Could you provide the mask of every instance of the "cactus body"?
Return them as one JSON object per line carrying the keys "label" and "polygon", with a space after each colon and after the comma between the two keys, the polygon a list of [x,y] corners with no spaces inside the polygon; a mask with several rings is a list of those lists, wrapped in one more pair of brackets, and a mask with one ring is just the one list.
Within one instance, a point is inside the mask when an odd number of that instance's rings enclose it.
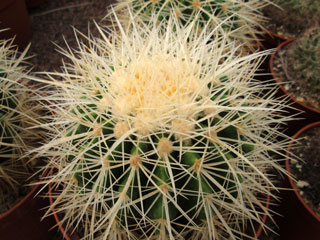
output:
{"label": "cactus body", "polygon": [[[204,39],[209,39],[214,32],[202,31],[198,34],[191,31],[200,22],[196,19],[182,28],[175,17],[147,26],[133,24],[133,31],[126,34],[119,24],[120,32],[114,33],[111,43],[102,32],[104,41],[94,38],[90,40],[92,48],[82,44],[76,58],[72,52],[65,52],[73,62],[72,68],[66,67],[63,81],[43,81],[57,86],[57,92],[45,99],[54,107],[55,113],[52,117],[53,127],[48,126],[48,143],[39,149],[39,153],[50,159],[47,168],[55,168],[56,172],[48,181],[64,187],[54,205],[64,212],[69,227],[73,224],[81,224],[84,230],[83,237],[87,239],[181,239],[236,239],[246,222],[261,221],[262,215],[267,212],[258,194],[266,194],[274,186],[264,171],[271,166],[281,169],[269,154],[281,150],[288,139],[277,143],[278,128],[285,119],[280,116],[284,101],[273,99],[272,85],[266,93],[268,87],[254,80],[254,72],[267,51],[246,57],[236,57],[237,49],[216,38],[208,43]],[[168,30],[164,36],[159,30],[166,26]],[[177,31],[170,31],[175,24]]]}

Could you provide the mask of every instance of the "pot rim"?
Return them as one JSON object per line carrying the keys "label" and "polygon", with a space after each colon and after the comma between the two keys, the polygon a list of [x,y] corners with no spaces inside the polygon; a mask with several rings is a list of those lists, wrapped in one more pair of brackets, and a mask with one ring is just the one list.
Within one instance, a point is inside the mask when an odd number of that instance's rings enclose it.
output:
{"label": "pot rim", "polygon": [[269,68],[271,72],[272,76],[272,77],[284,94],[286,94],[291,100],[305,108],[314,112],[320,114],[320,109],[319,109],[312,107],[309,106],[297,100],[293,95],[288,92],[280,82],[273,68],[273,61],[275,57],[275,56],[279,51],[282,48],[286,45],[296,40],[298,38],[291,38],[287,39],[283,42],[279,44],[273,52],[270,58],[269,63]]}
{"label": "pot rim", "polygon": [[[302,133],[311,128],[320,126],[320,121],[318,121],[307,125],[302,128],[292,137],[292,141],[289,143],[288,148],[286,155],[286,161],[285,163],[286,169],[290,176],[292,173],[290,167],[290,161],[289,163],[290,158],[289,154],[292,146],[294,142],[301,134]],[[295,193],[297,197],[299,200],[311,215],[320,223],[320,216],[316,215],[316,214],[307,204],[300,194],[298,189],[292,178],[288,177],[290,185],[292,189]]]}
{"label": "pot rim", "polygon": [[272,36],[273,37],[278,38],[283,41],[288,41],[286,40],[290,39],[292,38],[288,38],[284,36],[278,34],[274,32],[269,29],[266,30],[266,31],[268,35]]}

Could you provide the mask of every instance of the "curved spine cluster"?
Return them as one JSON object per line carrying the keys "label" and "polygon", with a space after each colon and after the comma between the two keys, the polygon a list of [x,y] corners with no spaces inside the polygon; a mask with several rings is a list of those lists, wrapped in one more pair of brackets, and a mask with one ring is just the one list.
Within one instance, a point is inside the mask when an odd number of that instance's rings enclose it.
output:
{"label": "curved spine cluster", "polygon": [[[82,226],[84,239],[239,239],[247,235],[242,231],[247,226],[251,228],[253,220],[262,223],[262,216],[269,213],[265,207],[265,196],[275,188],[267,172],[270,167],[283,171],[271,154],[280,154],[290,140],[280,132],[281,125],[291,118],[281,116],[287,102],[275,98],[274,86],[255,80],[257,70],[262,60],[269,52],[262,52],[243,57],[236,55],[237,47],[223,38],[211,37],[217,33],[202,30],[196,18],[187,25],[180,27],[178,18],[172,17],[159,22],[152,21],[147,25],[133,24],[129,34],[118,23],[119,31],[113,33],[111,40],[107,37],[110,32],[104,32],[100,27],[101,39],[88,37],[89,45],[79,42],[79,52],[63,51],[73,64],[64,66],[64,73],[56,74],[64,80],[56,80],[53,75],[50,80],[41,82],[51,84],[56,88],[52,95],[41,99],[50,103],[49,109],[54,111],[49,123],[42,126],[48,130],[48,143],[37,149],[39,154],[48,158],[49,162],[46,168],[53,169],[53,175],[47,179],[57,188],[57,196],[52,207],[64,213],[63,222],[67,223],[67,228]],[[168,28],[164,35],[160,29]],[[176,25],[176,31],[170,30]]]}

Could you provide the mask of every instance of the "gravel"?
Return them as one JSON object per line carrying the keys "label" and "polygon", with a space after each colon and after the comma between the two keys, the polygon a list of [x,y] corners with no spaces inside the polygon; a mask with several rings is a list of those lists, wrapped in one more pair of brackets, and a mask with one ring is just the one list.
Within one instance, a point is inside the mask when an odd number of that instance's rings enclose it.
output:
{"label": "gravel", "polygon": [[97,36],[99,35],[94,25],[94,21],[101,24],[105,24],[102,20],[107,13],[107,10],[113,0],[96,0],[92,1],[76,0],[47,0],[37,8],[29,9],[30,20],[33,33],[29,55],[35,55],[30,61],[34,66],[34,71],[59,71],[61,65],[62,55],[57,52],[57,45],[66,48],[65,40],[71,48],[77,48],[77,42],[74,33],[74,28],[85,34],[88,34],[88,28],[93,35]]}

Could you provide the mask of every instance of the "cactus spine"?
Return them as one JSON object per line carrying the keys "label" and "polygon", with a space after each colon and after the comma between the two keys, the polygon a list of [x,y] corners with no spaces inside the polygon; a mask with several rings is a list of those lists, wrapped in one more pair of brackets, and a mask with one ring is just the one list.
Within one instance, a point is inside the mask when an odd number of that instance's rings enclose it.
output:
{"label": "cactus spine", "polygon": [[240,44],[242,44],[254,51],[256,42],[259,38],[257,35],[264,29],[262,23],[266,20],[261,11],[265,6],[269,5],[269,1],[266,0],[260,1],[253,0],[249,1],[241,0],[237,1],[229,0],[186,0],[182,1],[178,0],[158,0],[154,1],[150,0],[128,0],[124,1],[120,0],[115,6],[115,9],[120,12],[119,16],[122,16],[122,21],[128,24],[130,21],[130,17],[128,20],[128,8],[133,10],[135,21],[149,22],[154,17],[151,15],[157,15],[158,20],[168,19],[171,14],[175,15],[183,25],[184,25],[191,21],[196,17],[199,22],[200,27],[206,26],[207,30],[212,30],[218,27],[222,27],[223,31],[227,32],[229,37],[232,41],[236,40]]}
{"label": "cactus spine", "polygon": [[[236,57],[237,47],[212,36],[215,32],[202,31],[198,33],[191,31],[200,22],[196,19],[182,28],[174,16],[166,21],[145,25],[133,24],[133,30],[127,35],[121,25],[110,41],[100,28],[103,40],[90,37],[90,46],[80,43],[78,53],[65,51],[74,64],[64,67],[63,82],[57,80],[43,81],[56,87],[57,91],[45,99],[55,109],[51,125],[44,125],[48,130],[48,143],[36,150],[50,160],[46,168],[54,168],[54,174],[47,180],[57,186],[63,186],[56,199],[54,207],[65,214],[64,220],[69,227],[82,225],[84,239],[236,239],[244,235],[242,228],[254,220],[261,222],[262,216],[266,212],[264,201],[257,194],[267,194],[274,186],[265,171],[271,167],[282,169],[269,154],[283,149],[288,140],[276,141],[281,123],[286,120],[279,115],[286,103],[273,98],[273,87],[254,80],[254,73],[260,61],[268,52],[257,53],[246,57]],[[166,27],[168,31],[163,35],[159,30]],[[170,31],[175,24],[176,31]]]}
{"label": "cactus spine", "polygon": [[31,124],[35,124],[36,114],[35,110],[37,107],[32,104],[32,100],[33,91],[27,87],[27,82],[26,78],[27,74],[26,67],[24,63],[26,53],[28,49],[27,47],[24,52],[20,54],[12,43],[13,40],[0,40],[0,181],[1,189],[0,193],[2,201],[3,191],[13,192],[17,190],[18,185],[29,177],[28,172],[31,170],[27,163],[27,160],[22,158],[30,144],[38,135],[28,128]]}

